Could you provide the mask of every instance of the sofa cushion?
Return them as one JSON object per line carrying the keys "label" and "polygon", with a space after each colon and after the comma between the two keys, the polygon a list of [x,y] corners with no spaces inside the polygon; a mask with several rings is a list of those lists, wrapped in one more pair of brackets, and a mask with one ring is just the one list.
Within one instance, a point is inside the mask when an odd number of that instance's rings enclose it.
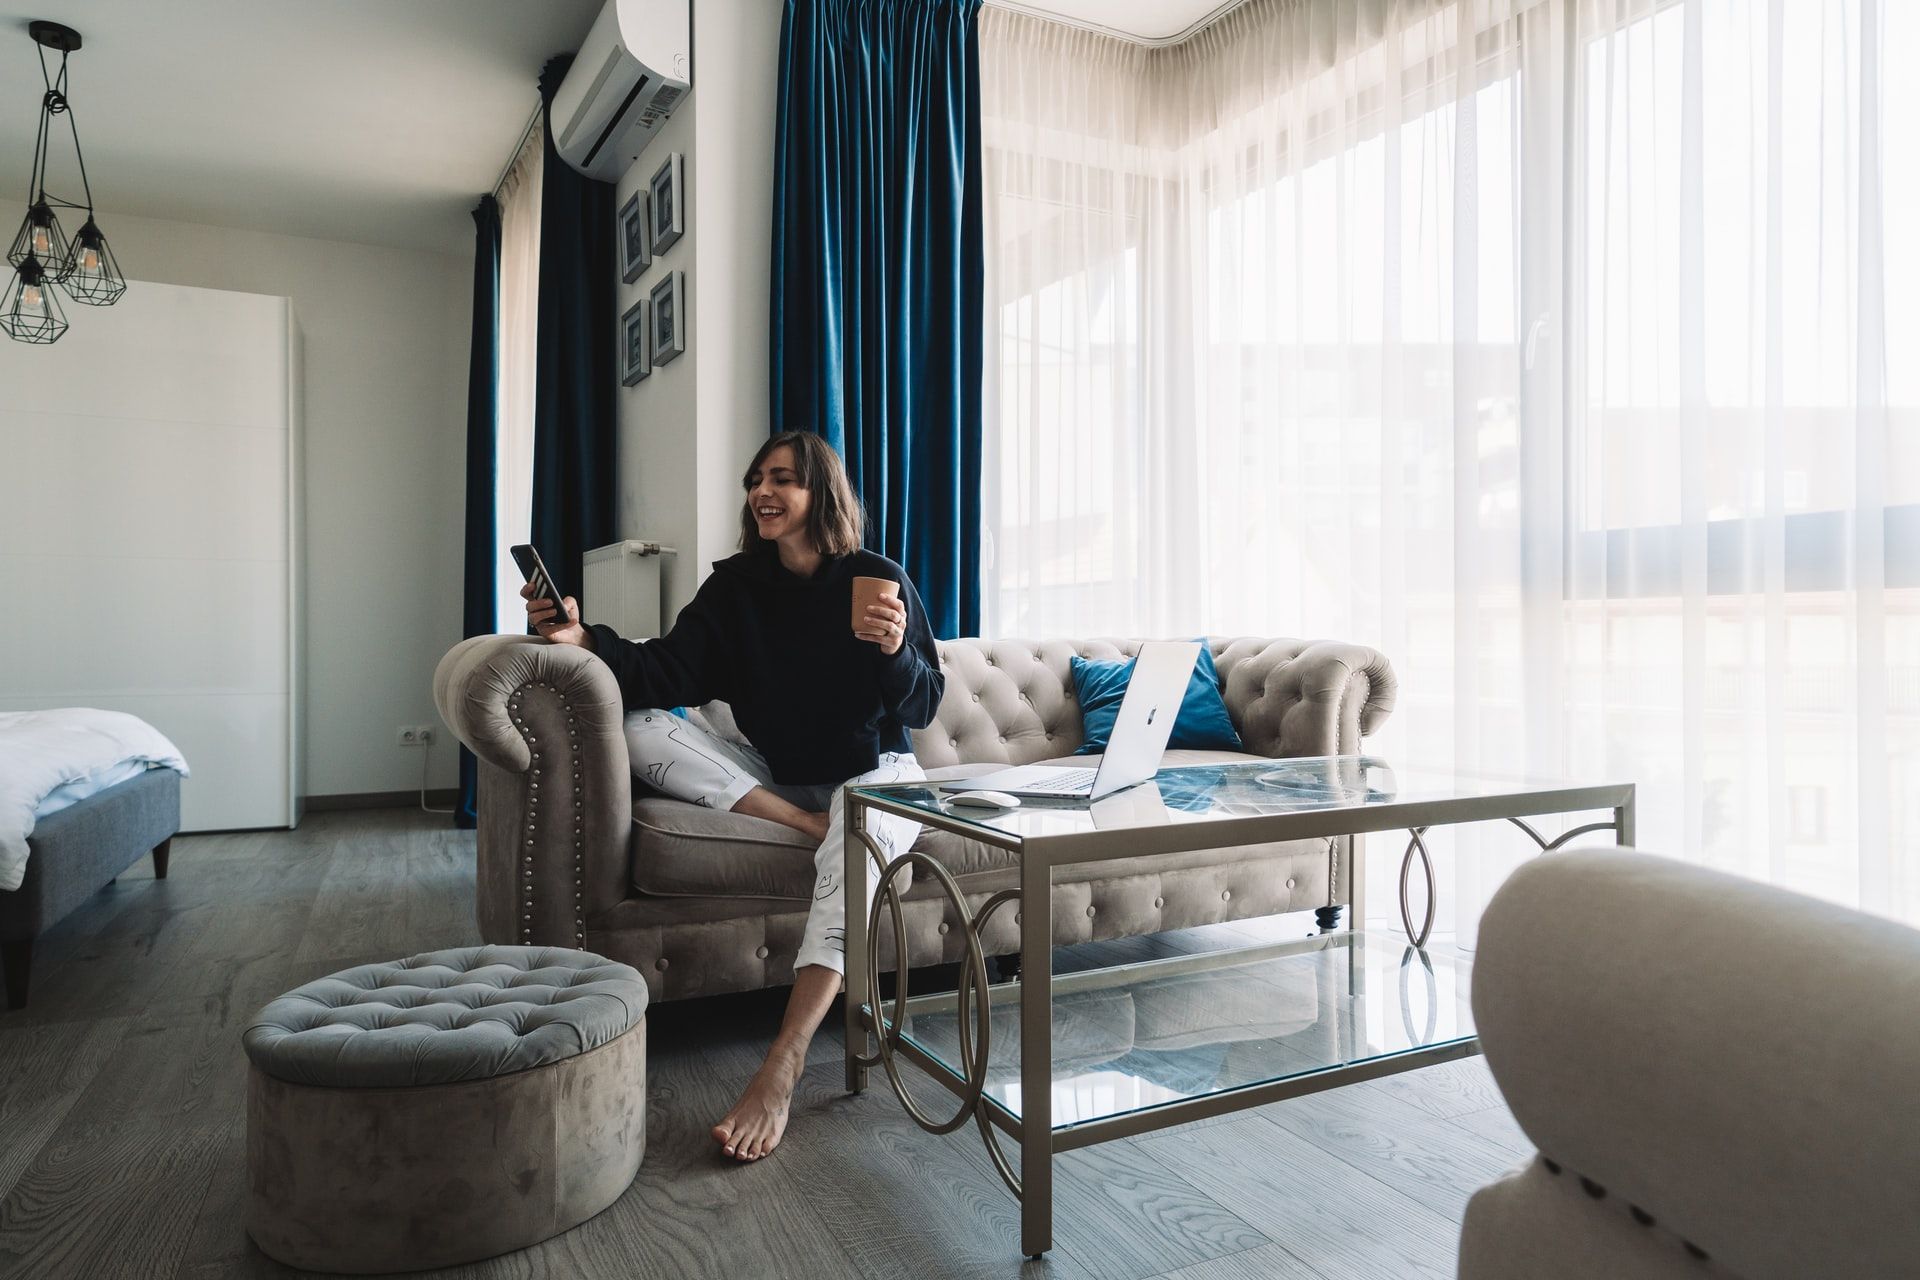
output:
{"label": "sofa cushion", "polygon": [[[812,901],[815,844],[800,831],[736,812],[720,811],[641,792],[633,804],[632,883],[640,893],[656,896],[744,898]],[[1328,841],[1315,840],[1154,855],[1124,862],[1094,863],[1059,868],[1057,884],[1235,863],[1254,857],[1327,857]],[[1017,860],[1012,853],[957,834],[923,828],[914,848],[932,856],[970,891],[1011,887],[1017,882]],[[1189,750],[1167,751],[1164,768],[1261,759],[1241,753]],[[953,765],[927,771],[930,782],[980,775],[999,765]],[[1083,768],[1091,758],[1066,756],[1043,762]]]}
{"label": "sofa cushion", "polygon": [[632,883],[637,890],[649,895],[811,900],[815,843],[802,832],[775,822],[735,812],[717,810],[636,790],[632,852]]}
{"label": "sofa cushion", "polygon": [[[1223,698],[1213,655],[1203,642],[1178,709],[1168,745],[1174,748],[1242,750],[1244,746],[1232,723]],[[1111,661],[1084,659],[1075,654],[1070,660],[1075,696],[1081,708],[1085,741],[1076,754],[1088,755],[1100,753],[1107,749],[1139,658]]]}

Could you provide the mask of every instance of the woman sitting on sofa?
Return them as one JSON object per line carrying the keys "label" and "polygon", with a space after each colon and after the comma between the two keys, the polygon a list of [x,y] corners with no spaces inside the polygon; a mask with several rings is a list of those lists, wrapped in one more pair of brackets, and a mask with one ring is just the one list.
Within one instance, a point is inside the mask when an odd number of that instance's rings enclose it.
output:
{"label": "woman sitting on sofa", "polygon": [[[789,431],[761,447],[746,471],[740,554],[719,562],[664,637],[644,642],[626,641],[605,625],[583,626],[571,596],[562,622],[549,602],[525,588],[529,619],[547,640],[584,646],[605,660],[620,684],[631,764],[636,777],[671,797],[781,822],[817,840],[815,892],[795,964],[795,981],[781,1030],[742,1097],[711,1131],[728,1156],[747,1162],[770,1153],[780,1141],[808,1045],[841,985],[845,966],[842,789],[848,783],[908,781],[922,777],[908,733],[932,722],[945,688],[938,657],[918,595],[900,565],[860,547],[865,517],[837,454],[818,434]],[[750,746],[717,738],[667,709],[717,700],[726,700]],[[890,815],[872,814],[866,828],[889,856],[912,847],[919,824]],[[854,577],[885,578],[899,584],[899,597],[870,605],[857,628],[849,622]],[[870,887],[878,874],[867,860]]]}

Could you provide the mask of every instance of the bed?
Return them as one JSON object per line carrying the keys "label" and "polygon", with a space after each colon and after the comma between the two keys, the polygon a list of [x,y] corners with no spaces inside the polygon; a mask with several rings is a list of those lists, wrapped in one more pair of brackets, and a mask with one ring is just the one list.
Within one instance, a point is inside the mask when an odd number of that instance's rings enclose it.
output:
{"label": "bed", "polygon": [[51,712],[0,713],[0,961],[8,1010],[22,1009],[27,1003],[35,941],[144,856],[152,855],[156,879],[166,878],[171,839],[180,826],[180,783],[187,766],[170,742],[135,717],[84,708]]}

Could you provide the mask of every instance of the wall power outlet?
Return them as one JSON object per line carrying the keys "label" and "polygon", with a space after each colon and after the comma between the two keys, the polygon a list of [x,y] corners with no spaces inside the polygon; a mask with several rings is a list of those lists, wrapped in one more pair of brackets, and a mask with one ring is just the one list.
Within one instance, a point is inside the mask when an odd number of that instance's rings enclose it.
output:
{"label": "wall power outlet", "polygon": [[403,746],[420,746],[431,745],[435,738],[435,731],[429,724],[419,726],[401,726],[397,732],[397,743]]}

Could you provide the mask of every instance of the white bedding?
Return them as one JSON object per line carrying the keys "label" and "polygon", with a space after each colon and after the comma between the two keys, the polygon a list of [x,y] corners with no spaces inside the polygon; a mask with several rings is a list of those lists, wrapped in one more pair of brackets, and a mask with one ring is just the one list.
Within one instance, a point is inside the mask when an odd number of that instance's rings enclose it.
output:
{"label": "white bedding", "polygon": [[18,889],[24,877],[29,841],[37,820],[154,767],[168,767],[187,777],[189,768],[173,743],[146,722],[129,714],[86,707],[27,712],[0,712],[0,892]]}

